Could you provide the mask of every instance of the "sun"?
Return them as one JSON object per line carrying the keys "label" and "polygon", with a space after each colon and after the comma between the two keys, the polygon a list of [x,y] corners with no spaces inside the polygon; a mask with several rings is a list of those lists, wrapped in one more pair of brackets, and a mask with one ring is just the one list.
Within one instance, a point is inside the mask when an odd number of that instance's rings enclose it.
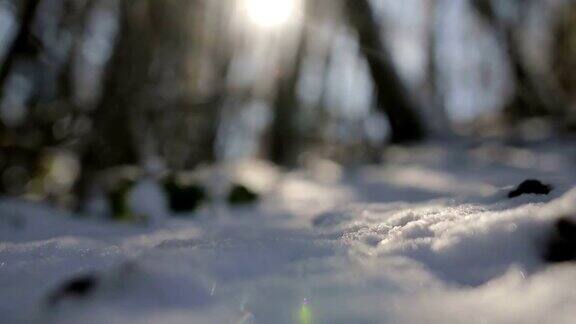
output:
{"label": "sun", "polygon": [[289,23],[297,18],[300,11],[301,4],[300,0],[244,0],[245,9],[248,17],[252,22],[260,27],[267,28],[272,28],[281,26]]}

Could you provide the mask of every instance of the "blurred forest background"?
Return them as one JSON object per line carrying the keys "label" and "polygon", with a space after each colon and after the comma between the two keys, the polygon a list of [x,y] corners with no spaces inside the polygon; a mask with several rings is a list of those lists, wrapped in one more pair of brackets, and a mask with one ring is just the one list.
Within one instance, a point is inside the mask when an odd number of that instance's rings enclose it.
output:
{"label": "blurred forest background", "polygon": [[386,147],[433,141],[453,141],[464,138],[476,141],[500,140],[519,145],[530,142],[569,137],[576,129],[576,1],[564,0],[107,0],[0,0],[0,194],[53,202],[66,208],[77,208],[106,171],[125,166],[137,167],[139,174],[165,179],[183,170],[193,170],[199,166],[259,158],[290,168],[301,166],[309,159],[320,158],[351,166],[382,161]]}

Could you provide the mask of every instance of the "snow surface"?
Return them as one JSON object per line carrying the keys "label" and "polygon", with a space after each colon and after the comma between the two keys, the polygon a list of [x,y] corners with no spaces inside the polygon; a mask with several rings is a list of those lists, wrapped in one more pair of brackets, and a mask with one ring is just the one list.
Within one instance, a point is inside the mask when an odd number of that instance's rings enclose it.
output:
{"label": "snow surface", "polygon": [[[267,176],[274,185],[259,206],[236,208],[206,208],[190,219],[173,218],[152,226],[116,224],[80,219],[41,205],[7,200],[0,201],[0,323],[448,323],[573,323],[576,318],[576,264],[546,265],[540,259],[556,218],[576,215],[576,175],[572,169],[576,155],[570,145],[553,146],[549,144],[527,149],[514,149],[493,145],[446,150],[439,146],[389,153],[385,167],[366,167],[344,172],[332,164],[327,175],[321,173],[324,163],[285,175],[268,170]],[[78,275],[96,272],[101,279],[94,293],[84,298],[69,298],[50,308],[46,298],[62,283]],[[529,195],[510,200],[506,198],[507,188],[528,178],[537,178],[556,186],[550,196]]]}

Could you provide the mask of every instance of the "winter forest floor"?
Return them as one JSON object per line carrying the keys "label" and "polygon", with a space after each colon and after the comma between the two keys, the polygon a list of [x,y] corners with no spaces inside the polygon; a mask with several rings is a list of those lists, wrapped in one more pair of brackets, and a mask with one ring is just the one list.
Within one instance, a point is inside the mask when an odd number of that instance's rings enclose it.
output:
{"label": "winter forest floor", "polygon": [[[527,148],[506,148],[496,144],[446,149],[436,144],[408,150],[389,150],[384,166],[363,167],[345,172],[325,161],[306,169],[283,175],[267,172],[275,185],[256,207],[205,209],[191,219],[173,218],[158,226],[123,225],[69,217],[42,205],[4,200],[0,204],[0,323],[10,323],[386,323],[573,323],[576,316],[576,264],[546,265],[541,258],[558,217],[576,217],[575,161],[576,147],[570,143],[545,143]],[[48,297],[65,281],[94,273],[96,282],[81,296],[64,297],[51,304]],[[549,196],[525,195],[511,200],[506,196],[510,189],[529,177],[555,186]]]}

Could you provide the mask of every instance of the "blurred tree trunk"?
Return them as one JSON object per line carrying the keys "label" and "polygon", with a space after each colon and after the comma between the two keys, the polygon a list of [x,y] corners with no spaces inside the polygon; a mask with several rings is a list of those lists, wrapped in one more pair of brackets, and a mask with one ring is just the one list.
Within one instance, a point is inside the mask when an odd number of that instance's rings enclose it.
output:
{"label": "blurred tree trunk", "polygon": [[554,78],[561,93],[564,97],[567,104],[565,118],[563,118],[563,123],[570,131],[576,131],[576,72],[576,41],[576,2],[570,2],[561,6],[559,16],[554,28],[553,59],[552,57],[553,65]]}
{"label": "blurred tree trunk", "polygon": [[526,64],[521,45],[522,20],[527,14],[525,9],[530,5],[530,1],[522,0],[515,0],[505,4],[515,6],[517,11],[515,19],[503,18],[499,11],[498,5],[504,5],[505,2],[489,0],[473,0],[472,3],[474,8],[486,24],[492,28],[495,32],[510,61],[513,80],[515,84],[515,90],[509,102],[505,107],[505,113],[511,121],[515,121],[525,118],[544,116],[549,116],[561,110],[562,105],[556,97],[548,91],[545,80],[535,79],[530,67]]}
{"label": "blurred tree trunk", "polygon": [[303,141],[299,119],[301,117],[300,104],[297,95],[297,86],[306,50],[306,42],[307,40],[305,28],[303,28],[292,63],[278,82],[277,92],[274,104],[274,114],[271,129],[271,143],[270,156],[272,161],[283,166],[293,167],[297,165],[297,161],[303,145]]}
{"label": "blurred tree trunk", "polygon": [[[145,32],[143,24],[135,21],[135,14],[143,15],[132,1],[124,0],[119,7],[119,27],[118,36],[113,55],[108,65],[103,87],[101,101],[92,113],[92,129],[80,154],[80,159],[82,170],[75,188],[76,194],[79,200],[79,208],[89,198],[99,172],[110,167],[120,165],[137,164],[137,153],[133,145],[133,135],[131,131],[129,111],[134,108],[130,103],[131,97],[145,79],[147,68],[151,54],[149,34]],[[139,5],[145,6],[147,1],[141,1]]]}
{"label": "blurred tree trunk", "polygon": [[[163,156],[174,167],[197,164],[202,161],[213,159],[213,143],[216,114],[211,106],[212,99],[198,98],[194,92],[198,68],[196,63],[191,69],[189,61],[195,62],[192,38],[199,33],[188,19],[191,12],[195,12],[196,1],[163,1],[123,0],[121,28],[113,60],[110,65],[102,102],[95,115],[95,137],[93,143],[99,148],[94,151],[108,161],[100,161],[100,168],[121,164],[136,164],[152,156]],[[190,159],[189,155],[193,155],[191,163],[183,161]],[[109,153],[102,156],[102,152]]]}
{"label": "blurred tree trunk", "polygon": [[0,64],[0,85],[3,85],[6,78],[14,62],[19,56],[26,55],[37,55],[39,48],[39,43],[35,40],[31,31],[32,25],[37,8],[41,0],[23,0],[21,1],[17,1],[15,6],[19,21],[18,30],[14,39],[11,44],[7,44],[9,48],[6,52],[4,59]]}
{"label": "blurred tree trunk", "polygon": [[410,95],[393,62],[388,44],[382,41],[382,27],[378,22],[368,0],[346,0],[346,10],[350,24],[357,32],[361,49],[367,60],[377,93],[378,107],[388,118],[391,129],[391,142],[396,143],[404,143],[422,140],[425,136],[425,131],[423,123],[419,115],[417,105]]}
{"label": "blurred tree trunk", "polygon": [[170,169],[180,169],[184,167],[194,167],[202,162],[213,161],[217,114],[218,96],[213,93],[202,93],[198,88],[201,63],[198,46],[203,21],[201,20],[203,1],[162,0],[122,0],[119,33],[113,56],[108,68],[101,102],[93,114],[93,129],[89,143],[84,152],[82,162],[84,169],[78,188],[79,193],[83,193],[101,170],[120,165],[138,165],[151,172],[149,161],[162,161]]}
{"label": "blurred tree trunk", "polygon": [[[0,77],[0,130],[2,138],[5,141],[17,126],[21,126],[24,122],[24,118],[28,109],[27,105],[34,100],[34,93],[37,86],[37,79],[36,70],[39,66],[37,61],[41,51],[41,44],[32,30],[32,28],[39,4],[41,0],[26,0],[14,4],[17,22],[17,30],[14,38],[11,43],[5,44],[8,48],[1,64]],[[29,91],[24,91],[20,94],[15,94],[16,86],[23,88],[22,83],[26,82],[29,87]],[[17,77],[18,82],[14,82],[14,76]],[[9,110],[14,112],[10,114],[5,113]]]}
{"label": "blurred tree trunk", "polygon": [[427,30],[426,49],[427,55],[425,84],[423,86],[425,95],[424,97],[425,103],[423,104],[427,121],[428,131],[431,136],[436,136],[442,138],[448,137],[453,135],[451,124],[445,105],[445,99],[444,90],[441,85],[441,76],[438,58],[438,37],[442,29],[438,22],[440,13],[439,10],[439,0],[429,0],[425,3],[427,14],[427,22],[426,26]]}

